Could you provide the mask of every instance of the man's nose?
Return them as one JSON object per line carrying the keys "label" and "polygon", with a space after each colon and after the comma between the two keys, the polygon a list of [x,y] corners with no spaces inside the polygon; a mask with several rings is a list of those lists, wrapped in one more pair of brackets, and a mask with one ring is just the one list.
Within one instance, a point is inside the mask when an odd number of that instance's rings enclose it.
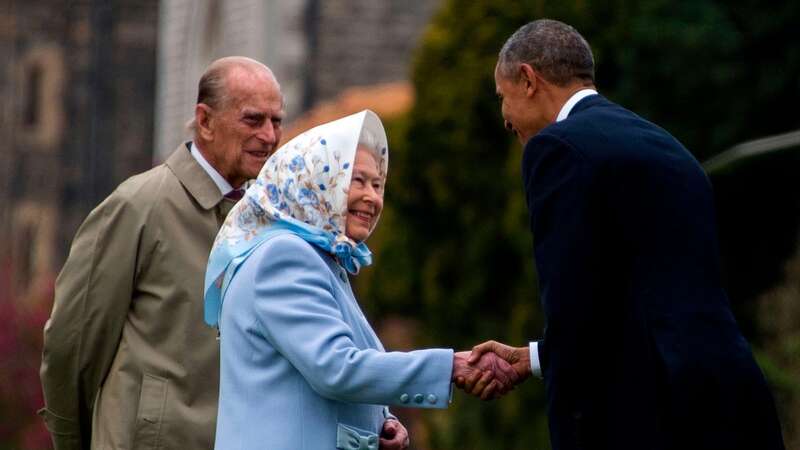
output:
{"label": "man's nose", "polygon": [[255,137],[265,144],[270,145],[276,144],[278,134],[276,128],[271,121],[267,120],[265,124],[261,127]]}
{"label": "man's nose", "polygon": [[513,125],[508,120],[504,120],[504,125],[507,131],[513,131]]}

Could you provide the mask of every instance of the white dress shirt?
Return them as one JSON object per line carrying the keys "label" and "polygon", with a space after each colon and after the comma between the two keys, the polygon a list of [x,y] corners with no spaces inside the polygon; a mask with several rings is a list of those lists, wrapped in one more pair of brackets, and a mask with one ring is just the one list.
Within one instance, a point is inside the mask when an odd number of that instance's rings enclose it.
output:
{"label": "white dress shirt", "polygon": [[[584,98],[591,95],[597,95],[597,91],[591,88],[587,88],[578,91],[572,95],[562,107],[555,121],[559,122],[567,118],[575,105]],[[540,378],[542,377],[541,365],[538,350],[538,341],[529,342],[529,351],[532,374]]]}
{"label": "white dress shirt", "polygon": [[597,90],[589,88],[584,89],[580,90],[573,94],[562,107],[556,119],[556,122],[559,122],[567,118],[573,108],[579,101],[588,96],[593,95],[597,95]]}
{"label": "white dress shirt", "polygon": [[191,154],[212,179],[219,189],[223,196],[233,191],[233,188],[227,180],[219,174],[219,173],[204,157],[193,141],[191,147]]}

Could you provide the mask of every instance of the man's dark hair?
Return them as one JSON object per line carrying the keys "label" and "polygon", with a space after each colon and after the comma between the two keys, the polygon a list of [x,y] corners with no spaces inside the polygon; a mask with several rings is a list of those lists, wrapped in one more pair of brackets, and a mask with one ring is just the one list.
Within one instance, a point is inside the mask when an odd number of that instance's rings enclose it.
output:
{"label": "man's dark hair", "polygon": [[571,26],[552,19],[541,19],[529,23],[518,29],[505,43],[500,51],[498,61],[498,69],[501,75],[508,78],[517,78],[519,73],[517,69],[520,64],[527,63],[543,76],[548,81],[559,86],[565,86],[576,80],[594,83],[594,60],[589,43]]}

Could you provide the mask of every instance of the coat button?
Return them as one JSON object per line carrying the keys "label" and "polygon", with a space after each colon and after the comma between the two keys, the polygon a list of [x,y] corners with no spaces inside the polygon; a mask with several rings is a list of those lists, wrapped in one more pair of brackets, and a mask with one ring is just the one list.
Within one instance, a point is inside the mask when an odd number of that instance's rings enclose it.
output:
{"label": "coat button", "polygon": [[437,396],[433,394],[429,394],[427,398],[428,402],[431,404],[435,404],[437,401],[438,400]]}
{"label": "coat button", "polygon": [[405,393],[403,393],[400,397],[400,401],[405,404],[409,402],[409,395]]}
{"label": "coat button", "polygon": [[418,403],[422,403],[424,399],[424,396],[421,394],[416,394],[414,397],[414,402],[420,404]]}

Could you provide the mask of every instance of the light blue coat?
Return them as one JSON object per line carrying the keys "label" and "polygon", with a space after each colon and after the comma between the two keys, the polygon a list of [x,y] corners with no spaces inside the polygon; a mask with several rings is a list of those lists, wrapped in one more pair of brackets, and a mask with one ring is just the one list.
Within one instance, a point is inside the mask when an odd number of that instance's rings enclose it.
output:
{"label": "light blue coat", "polygon": [[361,311],[354,297],[344,270],[328,255],[294,234],[280,234],[261,244],[239,268],[225,295],[220,321],[221,359],[221,385],[216,437],[216,450],[262,449],[279,450],[378,449],[377,439],[388,412],[387,404],[426,408],[445,408],[449,403],[453,352],[444,348],[407,352],[386,352]]}

